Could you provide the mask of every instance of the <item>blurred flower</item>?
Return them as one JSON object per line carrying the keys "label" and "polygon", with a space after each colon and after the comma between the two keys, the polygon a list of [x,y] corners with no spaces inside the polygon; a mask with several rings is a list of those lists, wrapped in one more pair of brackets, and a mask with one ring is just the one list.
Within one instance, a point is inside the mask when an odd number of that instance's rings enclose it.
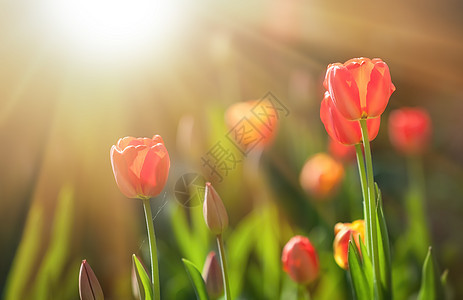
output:
{"label": "blurred flower", "polygon": [[363,57],[348,60],[344,64],[338,63],[330,64],[327,68],[324,84],[325,88],[329,91],[332,101],[335,106],[344,117],[350,120],[358,120],[364,118],[375,118],[380,116],[384,111],[391,95],[395,90],[394,84],[392,84],[388,66],[380,59],[376,58],[372,60]]}
{"label": "blurred flower", "polygon": [[79,294],[81,300],[103,300],[104,296],[100,285],[93,271],[87,261],[83,259],[81,266],[79,276]]}
{"label": "blurred flower", "polygon": [[205,195],[203,206],[203,213],[206,224],[211,231],[215,235],[221,235],[228,226],[228,215],[224,205],[220,197],[213,187],[210,182],[206,182]]}
{"label": "blurred flower", "polygon": [[330,155],[323,153],[318,153],[309,158],[303,167],[300,176],[300,183],[304,190],[317,197],[322,198],[326,197],[332,193],[336,189],[343,178],[344,174],[344,169],[342,164],[333,159]]}
{"label": "blurred flower", "polygon": [[334,257],[337,264],[342,268],[348,270],[348,248],[349,242],[351,235],[353,236],[355,243],[360,252],[359,238],[361,237],[362,241],[364,241],[365,229],[364,224],[364,220],[357,220],[352,223],[337,223],[334,228],[335,236],[333,245],[334,251]]}
{"label": "blurred flower", "polygon": [[391,112],[389,119],[389,134],[392,144],[400,151],[406,154],[413,155],[422,153],[428,146],[431,134],[432,126],[430,117],[427,111],[421,108],[402,108]]}
{"label": "blurred flower", "polygon": [[208,255],[205,262],[202,273],[202,276],[205,282],[206,287],[208,294],[210,298],[215,299],[219,298],[223,293],[224,289],[223,288],[223,282],[222,271],[215,252],[211,251]]}
{"label": "blurred flower", "polygon": [[337,141],[330,138],[328,148],[330,153],[333,157],[339,161],[343,162],[347,162],[351,161],[355,159],[356,155],[355,147],[352,145],[347,145],[340,143]]}
{"label": "blurred flower", "polygon": [[308,238],[301,236],[295,236],[289,240],[282,251],[282,262],[284,271],[296,282],[300,284],[307,284],[316,279],[319,273],[319,260],[315,249],[312,245]]}
{"label": "blurred flower", "polygon": [[122,193],[129,198],[152,197],[159,195],[166,183],[170,166],[170,158],[163,141],[159,135],[155,135],[152,139],[146,138],[125,137],[120,139],[117,144],[112,146],[110,153],[112,167],[116,182]]}
{"label": "blurred flower", "polygon": [[[324,125],[326,130],[331,138],[345,145],[352,145],[362,143],[361,127],[358,121],[352,121],[344,118],[336,108],[331,100],[329,92],[325,92],[324,98],[321,103],[320,112],[320,117]],[[380,125],[380,117],[376,117],[378,118],[368,119],[367,122],[368,134],[370,141],[376,138]]]}
{"label": "blurred flower", "polygon": [[256,143],[258,147],[263,147],[269,145],[273,140],[276,134],[278,124],[279,110],[267,99],[260,99],[243,102],[239,102],[232,105],[225,111],[225,120],[228,128],[235,132],[235,139],[240,139],[239,143],[254,146]]}

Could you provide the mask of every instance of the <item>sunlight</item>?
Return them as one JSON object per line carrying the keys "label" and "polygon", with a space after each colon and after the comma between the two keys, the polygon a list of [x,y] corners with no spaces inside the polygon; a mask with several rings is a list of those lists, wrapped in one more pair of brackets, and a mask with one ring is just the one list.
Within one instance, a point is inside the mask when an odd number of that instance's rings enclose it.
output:
{"label": "sunlight", "polygon": [[166,40],[179,28],[184,18],[179,8],[183,7],[177,1],[159,0],[155,1],[149,0],[135,0],[131,1],[123,0],[49,0],[50,4],[47,13],[50,27],[56,34],[57,41],[64,46],[80,55],[92,56],[105,59],[122,58],[136,54],[148,48],[153,44],[165,44]]}

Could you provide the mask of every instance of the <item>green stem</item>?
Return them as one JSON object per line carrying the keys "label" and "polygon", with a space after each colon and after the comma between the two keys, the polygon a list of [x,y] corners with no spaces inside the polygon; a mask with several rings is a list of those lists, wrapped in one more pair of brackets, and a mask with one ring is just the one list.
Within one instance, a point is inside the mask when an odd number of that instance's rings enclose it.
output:
{"label": "green stem", "polygon": [[411,156],[407,158],[408,160],[409,186],[409,193],[408,191],[406,206],[408,211],[407,215],[409,216],[409,233],[415,235],[415,241],[420,242],[415,244],[415,250],[419,255],[424,257],[426,254],[425,250],[426,246],[430,244],[430,239],[426,215],[425,204],[425,182],[422,162],[418,156]]}
{"label": "green stem", "polygon": [[298,284],[297,293],[297,299],[300,300],[310,300],[310,294],[308,290],[307,286],[300,284]]}
{"label": "green stem", "polygon": [[369,137],[368,138],[367,119],[360,119],[359,121],[361,126],[362,136],[365,153],[365,158],[367,174],[368,191],[369,211],[369,232],[367,232],[367,236],[369,236],[371,241],[370,247],[370,251],[373,268],[373,281],[375,289],[375,294],[378,299],[382,299],[381,278],[380,272],[379,257],[378,237],[377,232],[376,209],[376,200],[374,182],[372,161]]}
{"label": "green stem", "polygon": [[[367,184],[367,179],[366,175],[365,164],[361,144],[356,144],[355,147],[357,159],[359,173],[363,199],[363,212],[365,223],[365,229],[368,234],[370,226],[369,223],[369,206]],[[369,252],[370,250],[370,239],[367,234],[366,243],[366,247]],[[368,254],[371,256],[371,253]]]}
{"label": "green stem", "polygon": [[228,276],[228,269],[226,260],[225,251],[222,235],[221,234],[217,236],[217,242],[219,250],[220,257],[222,269],[223,280],[225,295],[225,300],[231,300],[230,291]]}
{"label": "green stem", "polygon": [[159,279],[158,262],[157,255],[156,240],[150,203],[150,198],[142,198],[144,209],[148,235],[150,252],[151,266],[151,270],[152,284],[154,299],[160,299],[160,288]]}

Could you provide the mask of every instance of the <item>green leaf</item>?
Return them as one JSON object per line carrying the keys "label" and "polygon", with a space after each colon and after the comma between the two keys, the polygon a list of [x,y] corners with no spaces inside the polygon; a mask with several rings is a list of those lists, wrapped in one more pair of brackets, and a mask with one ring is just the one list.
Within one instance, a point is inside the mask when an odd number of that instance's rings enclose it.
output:
{"label": "green leaf", "polygon": [[135,270],[138,286],[138,291],[139,299],[142,300],[153,300],[153,295],[152,284],[148,275],[143,265],[139,259],[134,253],[132,256],[133,263],[133,267]]}
{"label": "green leaf", "polygon": [[30,209],[24,231],[22,235],[21,241],[15,255],[12,266],[7,278],[5,298],[7,300],[24,299],[24,293],[27,289],[28,281],[33,273],[35,261],[38,259],[39,252],[42,239],[43,219],[43,208],[36,203],[34,203]]}
{"label": "green leaf", "polygon": [[379,257],[381,276],[381,281],[383,290],[383,294],[386,300],[392,298],[391,290],[392,291],[391,261],[390,250],[390,244],[389,240],[387,227],[384,215],[382,208],[382,197],[381,192],[376,183],[375,182],[375,187],[377,199],[377,208],[376,213],[377,217],[378,229],[378,235],[379,239],[378,243],[379,251]]}
{"label": "green leaf", "polygon": [[423,265],[422,276],[422,281],[421,286],[418,297],[418,300],[423,300],[446,299],[445,294],[437,264],[433,254],[430,246],[426,257]]}
{"label": "green leaf", "polygon": [[365,276],[369,285],[370,290],[374,290],[373,281],[373,274],[372,263],[367,251],[365,244],[364,244],[362,239],[360,239],[360,248],[362,256],[363,264],[363,268]]}
{"label": "green leaf", "polygon": [[366,278],[362,265],[360,255],[357,248],[351,238],[349,242],[348,251],[348,261],[349,269],[356,298],[361,300],[365,299],[367,300],[372,299],[372,291]]}
{"label": "green leaf", "polygon": [[194,287],[196,295],[198,300],[209,300],[204,280],[203,279],[200,272],[197,268],[192,262],[188,260],[183,258],[182,260],[189,276],[190,280]]}

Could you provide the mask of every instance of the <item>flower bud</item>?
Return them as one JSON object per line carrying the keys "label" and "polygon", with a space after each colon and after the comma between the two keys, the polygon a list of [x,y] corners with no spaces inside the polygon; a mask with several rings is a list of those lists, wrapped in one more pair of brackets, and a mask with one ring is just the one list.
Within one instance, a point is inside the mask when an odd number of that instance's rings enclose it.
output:
{"label": "flower bud", "polygon": [[205,193],[203,208],[203,213],[206,224],[211,231],[215,235],[221,235],[228,226],[228,215],[224,205],[220,197],[213,187],[210,182],[206,182]]}
{"label": "flower bud", "polygon": [[323,153],[318,153],[311,157],[304,165],[300,175],[300,183],[303,188],[312,195],[318,198],[325,198],[328,196],[337,188],[344,176],[344,169],[342,165],[327,154]]}
{"label": "flower bud", "polygon": [[364,242],[365,229],[364,224],[364,220],[357,220],[352,223],[336,223],[334,230],[335,234],[335,238],[333,243],[334,253],[334,257],[337,264],[342,268],[348,270],[348,251],[349,241],[352,236],[358,249],[360,250],[360,237]]}
{"label": "flower bud", "polygon": [[307,284],[316,279],[319,273],[319,260],[315,249],[310,242],[308,238],[301,236],[295,236],[288,241],[288,242],[284,247],[282,254],[282,262],[284,271],[296,282],[300,284]]}
{"label": "flower bud", "polygon": [[219,263],[215,252],[211,251],[208,255],[205,262],[202,273],[203,278],[205,282],[206,287],[208,294],[211,299],[216,299],[220,297],[223,293],[224,288],[223,287],[223,280],[221,268]]}
{"label": "flower bud", "polygon": [[104,296],[100,285],[93,271],[88,263],[83,259],[81,266],[79,276],[79,294],[81,300],[103,300]]}

